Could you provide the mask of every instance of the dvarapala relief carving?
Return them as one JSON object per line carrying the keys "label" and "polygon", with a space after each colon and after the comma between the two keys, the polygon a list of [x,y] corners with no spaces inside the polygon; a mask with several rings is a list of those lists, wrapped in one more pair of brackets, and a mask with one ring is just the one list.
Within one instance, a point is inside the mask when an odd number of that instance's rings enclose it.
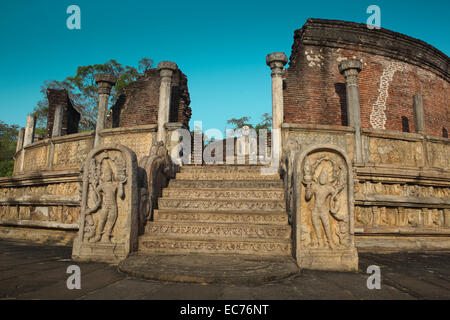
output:
{"label": "dvarapala relief carving", "polygon": [[115,262],[126,257],[130,251],[136,250],[137,242],[138,213],[137,174],[136,156],[133,151],[122,145],[108,145],[95,148],[89,153],[83,168],[83,182],[80,227],[78,235],[74,243],[73,257],[79,260],[94,260]]}
{"label": "dvarapala relief carving", "polygon": [[[89,187],[93,190],[92,195],[94,198],[94,206],[90,208],[88,206],[85,215],[85,231],[83,236],[84,241],[95,242],[101,241],[104,242],[111,242],[112,231],[117,219],[118,209],[117,202],[118,198],[124,199],[124,185],[127,180],[126,168],[123,159],[120,154],[116,156],[111,155],[107,150],[96,159],[92,159],[89,168]],[[93,215],[98,212],[98,219],[94,221]]]}
{"label": "dvarapala relief carving", "polygon": [[354,224],[353,175],[351,163],[342,151],[331,145],[317,145],[309,148],[295,157],[294,168],[294,210],[293,225],[294,229],[297,263],[303,268],[346,271],[357,270],[358,258],[354,242]]}

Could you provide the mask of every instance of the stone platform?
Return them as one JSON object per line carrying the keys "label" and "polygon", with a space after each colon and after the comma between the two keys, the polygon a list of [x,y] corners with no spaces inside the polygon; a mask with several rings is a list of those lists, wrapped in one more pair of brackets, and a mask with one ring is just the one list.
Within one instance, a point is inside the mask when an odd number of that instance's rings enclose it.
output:
{"label": "stone platform", "polygon": [[213,283],[249,285],[284,279],[294,275],[298,275],[300,271],[292,258],[288,257],[270,257],[263,258],[259,256],[233,255],[215,255],[193,254],[185,255],[181,254],[177,255],[136,255],[131,256],[120,263],[118,267],[119,271],[132,276],[145,279],[154,280],[178,282],[212,284]]}

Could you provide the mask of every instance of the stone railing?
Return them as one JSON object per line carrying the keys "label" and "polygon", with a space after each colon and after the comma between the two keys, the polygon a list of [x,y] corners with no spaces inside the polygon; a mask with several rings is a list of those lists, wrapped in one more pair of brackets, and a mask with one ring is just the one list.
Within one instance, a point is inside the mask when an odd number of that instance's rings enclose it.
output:
{"label": "stone railing", "polygon": [[[355,224],[356,241],[359,247],[381,247],[390,249],[399,247],[450,248],[450,140],[421,134],[397,132],[383,130],[363,129],[361,133],[362,147],[362,162],[356,162],[354,140],[354,129],[349,127],[311,125],[283,124],[283,147],[285,155],[293,154],[290,149],[302,151],[312,145],[327,144],[335,145],[345,151],[354,164]],[[290,208],[289,179],[293,168],[287,165],[285,178],[287,194],[287,207]]]}
{"label": "stone railing", "polygon": [[[86,132],[45,139],[29,144],[17,152],[15,156],[15,161],[14,176],[44,171],[78,170],[89,152],[93,148],[95,132]],[[153,137],[156,132],[157,125],[144,125],[135,127],[104,129],[99,132],[100,143],[104,144],[113,143],[120,143],[128,147],[134,151],[138,158],[148,155],[152,142]]]}
{"label": "stone railing", "polygon": [[[78,228],[80,209],[80,168],[94,144],[95,132],[87,132],[50,138],[32,143],[19,150],[15,156],[15,167],[13,176],[0,178],[0,234],[14,226],[24,228],[60,230],[65,232],[70,231],[73,236]],[[149,154],[150,150],[157,128],[157,124],[123,128],[103,129],[98,134],[101,144],[119,143],[128,147],[134,151],[139,159]],[[63,236],[66,240],[70,241],[72,237]]]}

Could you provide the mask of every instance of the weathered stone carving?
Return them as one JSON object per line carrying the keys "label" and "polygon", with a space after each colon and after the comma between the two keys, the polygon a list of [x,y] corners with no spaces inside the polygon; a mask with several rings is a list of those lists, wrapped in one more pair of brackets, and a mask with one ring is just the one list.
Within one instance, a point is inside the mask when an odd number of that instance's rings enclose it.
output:
{"label": "weathered stone carving", "polygon": [[267,239],[277,239],[281,238],[286,239],[290,239],[291,233],[290,227],[286,225],[275,225],[271,226],[263,225],[229,225],[222,223],[212,223],[207,225],[200,223],[187,222],[183,223],[170,221],[171,222],[158,222],[151,225],[147,226],[146,231],[153,236],[158,235],[163,235],[167,234],[192,237],[192,238],[206,236],[231,237],[229,238],[238,237],[256,238]]}
{"label": "weathered stone carving", "polygon": [[421,197],[444,198],[450,198],[450,188],[446,187],[410,184],[390,183],[374,182],[368,181],[360,182],[355,185],[355,194],[361,197],[365,195],[370,195],[374,194],[379,195],[405,196],[410,197]]}
{"label": "weathered stone carving", "polygon": [[30,196],[34,195],[38,196],[47,195],[54,195],[69,196],[78,194],[78,183],[72,182],[70,183],[58,183],[36,186],[27,186],[4,188],[0,188],[0,197],[4,196],[5,197],[11,198],[23,196]]}
{"label": "weathered stone carving", "polygon": [[113,262],[117,262],[126,257],[129,253],[137,248],[137,240],[138,216],[137,207],[138,203],[137,184],[137,167],[135,154],[125,146],[117,144],[97,147],[90,152],[83,167],[83,182],[80,227],[78,235],[74,242],[73,253],[73,258],[77,260],[91,260]]}
{"label": "weathered stone carving", "polygon": [[7,220],[19,220],[42,221],[49,221],[69,224],[79,222],[80,209],[79,207],[62,205],[57,206],[31,205],[2,205],[0,208],[0,220],[4,221]]}
{"label": "weathered stone carving", "polygon": [[[97,242],[101,240],[104,242],[110,242],[111,233],[117,219],[118,210],[117,203],[117,197],[124,199],[124,185],[127,179],[126,168],[123,159],[116,157],[112,158],[107,151],[97,161],[91,158],[91,163],[89,167],[89,180],[96,199],[94,207],[88,209],[85,215],[86,221],[85,232],[83,237],[85,241],[93,242]],[[94,224],[93,214],[100,211],[98,221],[95,229]],[[116,166],[117,177],[115,177],[112,169],[110,163]],[[101,180],[99,181],[100,171],[101,173]],[[103,165],[103,161],[105,161],[106,165]],[[105,160],[110,160],[108,163]]]}
{"label": "weathered stone carving", "polygon": [[[128,128],[122,128],[123,130],[120,136],[119,140],[121,144],[129,148],[135,152],[137,159],[141,159],[144,156],[148,155],[148,151],[151,146],[151,134],[147,132],[140,133],[131,131],[133,129],[125,130]],[[118,138],[116,134],[109,133],[111,134],[102,134],[102,144],[108,144],[115,143]]]}
{"label": "weathered stone carving", "polygon": [[301,149],[301,145],[299,141],[295,139],[295,135],[291,135],[286,143],[286,145],[284,148],[281,161],[281,171],[283,178],[285,190],[286,203],[286,207],[290,224],[292,221],[293,195],[294,185],[293,187],[293,182],[294,162],[295,156]]}
{"label": "weathered stone carving", "polygon": [[60,143],[56,143],[54,146],[54,152],[52,162],[53,169],[68,169],[79,168],[84,161],[89,151],[92,147],[92,139],[81,139],[79,140],[71,141],[67,141]]}
{"label": "weathered stone carving", "polygon": [[217,190],[208,190],[188,189],[182,190],[182,194],[180,194],[180,190],[174,189],[164,189],[164,195],[171,198],[189,198],[194,199],[198,198],[217,199],[247,200],[256,199],[276,200],[283,199],[284,195],[284,190]]}
{"label": "weathered stone carving", "polygon": [[398,164],[404,166],[423,166],[424,161],[423,156],[423,147],[421,142],[408,141],[388,139],[370,137],[369,142],[370,162],[376,164]]}
{"label": "weathered stone carving", "polygon": [[287,225],[287,217],[278,213],[234,213],[217,213],[195,212],[186,213],[181,211],[179,212],[173,212],[167,213],[161,212],[157,212],[157,221],[194,222],[228,223],[261,224],[274,224]]}
{"label": "weathered stone carving", "polygon": [[27,171],[42,170],[46,168],[47,164],[48,146],[46,145],[41,145],[39,146],[34,147],[26,149],[25,150],[24,163],[23,167],[23,171]]}
{"label": "weathered stone carving", "polygon": [[302,268],[347,271],[358,270],[358,257],[354,242],[353,219],[353,175],[351,163],[342,151],[331,145],[317,145],[309,148],[296,156],[294,163],[294,205],[295,209],[293,223],[295,239],[295,253],[298,265]]}
{"label": "weathered stone carving", "polygon": [[429,142],[427,145],[428,150],[428,154],[430,166],[434,167],[443,168],[450,168],[450,145],[447,141],[447,143],[437,143]]}
{"label": "weathered stone carving", "polygon": [[170,251],[171,253],[176,252],[186,252],[186,250],[204,253],[220,253],[229,254],[233,253],[263,255],[283,255],[290,256],[291,252],[291,245],[289,241],[284,243],[237,241],[230,240],[214,241],[205,241],[197,240],[189,241],[174,239],[154,239],[144,238],[140,243],[140,251],[142,246],[143,252],[153,252]]}
{"label": "weathered stone carving", "polygon": [[140,179],[142,183],[140,187],[140,194],[141,196],[139,212],[139,221],[140,231],[143,232],[143,228],[147,220],[152,220],[153,211],[157,206],[157,199],[162,196],[162,189],[167,187],[169,179],[174,177],[177,170],[176,165],[171,161],[166,148],[162,141],[157,142],[153,140],[149,155],[144,157],[140,160],[139,167],[144,169],[140,171]]}
{"label": "weathered stone carving", "polygon": [[254,211],[252,210],[261,211],[277,211],[281,212],[285,210],[285,201],[267,200],[226,200],[204,199],[172,199],[162,198],[158,200],[160,209],[191,209],[207,211],[209,210],[218,211],[237,210]]}
{"label": "weathered stone carving", "polygon": [[450,221],[446,214],[449,210],[448,209],[428,208],[410,208],[400,207],[356,206],[355,209],[355,226],[367,228],[388,227],[401,227],[405,230],[415,231],[422,229],[438,229],[450,227]]}

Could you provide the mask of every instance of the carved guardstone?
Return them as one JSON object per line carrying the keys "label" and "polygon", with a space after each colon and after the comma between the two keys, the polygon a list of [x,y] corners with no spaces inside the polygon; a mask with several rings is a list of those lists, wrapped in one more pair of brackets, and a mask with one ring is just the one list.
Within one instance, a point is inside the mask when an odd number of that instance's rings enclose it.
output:
{"label": "carved guardstone", "polygon": [[136,155],[128,148],[119,144],[103,145],[93,149],[88,155],[82,170],[83,178],[80,225],[78,234],[74,242],[72,258],[78,261],[99,261],[116,263],[126,258],[129,253],[137,249],[138,231],[138,201],[137,178],[137,164]]}
{"label": "carved guardstone", "polygon": [[297,263],[300,268],[322,270],[347,271],[356,271],[358,267],[358,256],[354,241],[354,210],[353,187],[353,173],[351,163],[343,151],[331,145],[315,145],[298,154],[294,161],[294,214],[293,218],[295,253]]}

